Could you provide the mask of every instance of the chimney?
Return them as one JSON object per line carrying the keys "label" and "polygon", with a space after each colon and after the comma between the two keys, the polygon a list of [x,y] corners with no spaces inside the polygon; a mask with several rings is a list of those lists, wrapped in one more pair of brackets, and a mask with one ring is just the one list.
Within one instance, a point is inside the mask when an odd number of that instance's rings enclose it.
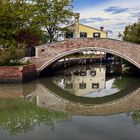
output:
{"label": "chimney", "polygon": [[75,22],[79,22],[80,14],[81,13],[76,13],[74,14]]}
{"label": "chimney", "polygon": [[100,28],[101,31],[104,31],[104,27],[102,25]]}
{"label": "chimney", "polygon": [[79,25],[80,13],[75,13],[74,16],[75,20],[74,29],[74,38],[79,38],[80,37],[79,30]]}

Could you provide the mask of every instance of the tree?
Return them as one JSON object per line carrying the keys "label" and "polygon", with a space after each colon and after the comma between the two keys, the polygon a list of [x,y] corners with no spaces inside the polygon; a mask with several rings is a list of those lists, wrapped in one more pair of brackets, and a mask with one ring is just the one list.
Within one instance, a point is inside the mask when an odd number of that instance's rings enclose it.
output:
{"label": "tree", "polygon": [[124,36],[123,35],[123,40],[131,42],[140,44],[140,21],[137,21],[139,22],[132,24],[134,25],[129,25],[125,27]]}
{"label": "tree", "polygon": [[21,33],[21,31],[26,31],[30,29],[37,29],[35,25],[32,22],[33,16],[34,18],[34,13],[36,10],[35,6],[32,4],[27,2],[27,0],[1,0],[0,3],[0,44],[0,65],[6,65],[13,62],[15,63],[16,62],[24,56],[25,48],[26,47],[28,42],[24,40],[25,41],[19,41],[18,39]]}
{"label": "tree", "polygon": [[61,36],[60,31],[62,31],[62,25],[68,23],[72,17],[73,16],[72,7],[71,5],[72,1],[70,0],[34,0],[36,4],[38,11],[36,18],[34,20],[41,25],[43,30],[44,30],[44,36],[46,36],[47,37],[49,42],[52,42],[56,40]]}
{"label": "tree", "polygon": [[8,45],[12,43],[12,44],[16,42],[15,38],[18,33],[22,30],[30,26],[30,21],[32,14],[31,5],[27,4],[26,1],[27,0],[18,0],[14,1],[8,0],[1,0],[0,9],[1,9],[0,12],[0,43],[5,47],[10,46]]}
{"label": "tree", "polygon": [[42,39],[43,34],[42,33],[42,32],[39,28],[35,30],[33,30],[29,28],[30,29],[25,29],[20,31],[18,35],[16,37],[16,41],[20,43],[25,43],[25,55],[28,56],[34,56],[35,52],[35,50],[34,46],[36,46],[40,44]]}
{"label": "tree", "polygon": [[[62,26],[65,23],[69,22],[73,14],[72,11],[71,0],[1,0],[0,3],[0,57],[0,65],[6,65],[13,62],[16,62],[24,56],[25,49],[26,50],[28,50],[26,54],[30,56],[32,48],[37,45],[44,41],[51,42],[58,39],[60,35],[60,31],[63,29]],[[26,47],[27,49],[24,48]]]}

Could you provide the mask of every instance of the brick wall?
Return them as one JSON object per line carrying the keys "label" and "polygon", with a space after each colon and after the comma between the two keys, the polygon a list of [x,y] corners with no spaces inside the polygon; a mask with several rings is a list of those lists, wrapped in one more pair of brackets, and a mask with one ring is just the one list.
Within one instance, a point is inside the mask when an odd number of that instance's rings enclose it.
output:
{"label": "brick wall", "polygon": [[30,81],[36,78],[37,74],[35,65],[28,65],[26,66],[0,66],[0,83],[14,83],[25,82]]}

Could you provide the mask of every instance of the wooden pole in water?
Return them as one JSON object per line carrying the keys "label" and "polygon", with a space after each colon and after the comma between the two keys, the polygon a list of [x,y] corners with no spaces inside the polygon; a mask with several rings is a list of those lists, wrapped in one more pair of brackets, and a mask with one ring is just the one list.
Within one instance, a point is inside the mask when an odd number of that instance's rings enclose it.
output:
{"label": "wooden pole in water", "polygon": [[90,63],[92,63],[92,60],[93,52],[92,50],[91,56]]}
{"label": "wooden pole in water", "polygon": [[68,64],[70,67],[70,56],[68,56]]}
{"label": "wooden pole in water", "polygon": [[64,57],[64,68],[66,68],[66,57]]}
{"label": "wooden pole in water", "polygon": [[85,63],[84,61],[85,65],[87,60],[86,59],[87,59],[87,55],[85,54]]}
{"label": "wooden pole in water", "polygon": [[100,63],[102,60],[101,51],[100,54]]}

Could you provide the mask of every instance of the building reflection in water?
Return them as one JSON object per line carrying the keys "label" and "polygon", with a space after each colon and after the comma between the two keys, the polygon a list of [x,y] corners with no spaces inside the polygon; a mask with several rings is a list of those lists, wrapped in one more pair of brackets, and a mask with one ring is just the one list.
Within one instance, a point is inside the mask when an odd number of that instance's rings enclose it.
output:
{"label": "building reflection in water", "polygon": [[53,82],[61,88],[65,90],[70,92],[70,93],[75,95],[78,96],[87,96],[92,97],[105,96],[106,92],[107,92],[108,95],[118,92],[119,90],[114,87],[113,89],[112,87],[115,79],[113,79],[106,81],[106,66],[104,65],[91,65],[89,66],[81,66],[83,67],[77,66],[73,67],[66,70],[62,76],[62,74],[59,76],[54,77]]}

